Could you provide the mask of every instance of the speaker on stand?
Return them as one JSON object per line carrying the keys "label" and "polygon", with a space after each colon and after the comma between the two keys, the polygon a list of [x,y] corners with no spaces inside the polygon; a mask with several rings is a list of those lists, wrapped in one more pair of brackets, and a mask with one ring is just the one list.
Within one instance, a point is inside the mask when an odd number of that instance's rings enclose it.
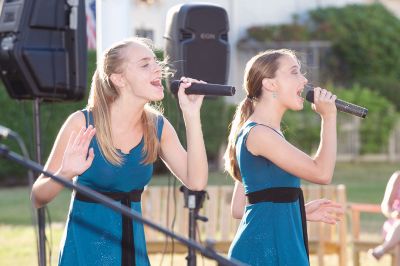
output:
{"label": "speaker on stand", "polygon": [[[195,4],[183,4],[172,7],[169,11],[167,15],[165,39],[165,54],[168,62],[175,72],[172,80],[180,79],[182,76],[189,77],[205,81],[209,83],[222,84],[226,84],[228,78],[229,64],[229,56],[230,52],[228,40],[229,23],[227,13],[225,9],[219,6],[210,4],[197,3]],[[192,191],[185,187],[180,187],[184,195],[185,208],[189,208],[189,229],[188,234],[190,239],[196,240],[197,219],[205,222],[209,219],[198,214],[207,193],[206,191]],[[194,249],[189,248],[187,257],[186,258],[188,266],[196,266],[196,254]]]}
{"label": "speaker on stand", "polygon": [[11,98],[20,99],[34,99],[39,98],[46,101],[79,100],[83,98],[87,83],[87,59],[86,22],[84,0],[37,0],[33,1],[25,0],[5,0],[0,18],[0,75]]}
{"label": "speaker on stand", "polygon": [[[4,0],[0,16],[0,76],[10,97],[14,99],[27,100],[34,100],[34,117],[36,161],[41,164],[40,104],[41,101],[75,101],[83,98],[87,84],[87,52],[85,4],[83,0]],[[39,242],[38,259],[39,265],[46,265],[45,232],[44,208],[39,208],[38,213],[38,228]]]}
{"label": "speaker on stand", "polygon": [[226,10],[219,6],[208,4],[183,4],[172,7],[169,11],[167,15],[165,39],[165,52],[169,62],[176,71],[173,79],[180,79],[181,75],[202,80],[211,83],[222,84],[226,84],[228,76],[229,66],[229,56],[230,52],[228,40],[229,23]]}

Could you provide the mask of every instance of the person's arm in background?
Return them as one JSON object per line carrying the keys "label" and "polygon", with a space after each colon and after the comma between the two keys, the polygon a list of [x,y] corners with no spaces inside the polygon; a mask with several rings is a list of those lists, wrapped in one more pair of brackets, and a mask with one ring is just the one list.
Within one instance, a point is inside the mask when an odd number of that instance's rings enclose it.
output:
{"label": "person's arm in background", "polygon": [[399,215],[398,211],[394,211],[392,207],[394,201],[398,192],[400,184],[400,171],[397,171],[393,173],[388,182],[385,190],[384,197],[381,204],[381,209],[383,214],[388,218],[394,218],[399,216]]}
{"label": "person's arm in background", "polygon": [[231,204],[231,214],[233,218],[237,219],[241,219],[244,213],[245,208],[247,200],[246,199],[244,188],[242,183],[238,181],[235,181],[234,191],[233,192]]}

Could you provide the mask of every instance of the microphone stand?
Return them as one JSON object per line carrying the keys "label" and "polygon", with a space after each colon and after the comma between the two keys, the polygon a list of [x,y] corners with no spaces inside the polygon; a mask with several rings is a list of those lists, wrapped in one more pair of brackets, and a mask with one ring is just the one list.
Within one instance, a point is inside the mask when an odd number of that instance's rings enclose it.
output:
{"label": "microphone stand", "polygon": [[44,171],[42,166],[35,162],[22,157],[19,155],[11,151],[4,145],[0,143],[0,155],[25,167],[34,171],[42,173],[55,181],[72,190],[74,190],[88,197],[93,200],[106,206],[130,218],[138,221],[172,238],[177,240],[187,246],[199,251],[203,255],[218,262],[218,265],[231,266],[245,266],[245,264],[233,259],[230,260],[218,254],[211,248],[205,247],[194,241],[178,235],[156,224],[141,216],[141,214],[93,190],[87,187],[80,185],[78,185],[61,177],[56,176],[46,171]]}
{"label": "microphone stand", "polygon": [[[196,242],[196,231],[197,225],[196,221],[199,220],[205,222],[209,221],[207,217],[201,216],[198,214],[200,209],[202,206],[206,196],[207,192],[203,190],[201,191],[193,191],[184,186],[180,186],[180,190],[184,195],[184,207],[189,209],[189,228],[188,230],[189,238]],[[196,266],[196,262],[197,264],[195,249],[189,245],[188,250],[188,255],[186,258],[188,266]]]}
{"label": "microphone stand", "polygon": [[[38,260],[40,266],[46,266],[46,244],[45,239],[46,241],[45,224],[45,208],[43,207],[37,209],[38,237]],[[35,133],[34,138],[34,142],[36,153],[36,160],[38,164],[42,163],[41,141],[40,114],[40,99],[36,97],[33,105],[34,127]],[[35,175],[38,176],[38,174]]]}

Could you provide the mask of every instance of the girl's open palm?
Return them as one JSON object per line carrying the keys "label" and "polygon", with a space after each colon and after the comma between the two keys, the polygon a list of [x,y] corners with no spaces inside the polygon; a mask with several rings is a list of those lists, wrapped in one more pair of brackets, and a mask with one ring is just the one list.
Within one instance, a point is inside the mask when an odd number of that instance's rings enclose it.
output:
{"label": "girl's open palm", "polygon": [[329,224],[336,224],[336,222],[340,221],[341,217],[344,213],[344,209],[341,205],[330,200],[324,199],[319,199],[308,202],[305,206],[307,220],[310,221],[323,222]]}
{"label": "girl's open palm", "polygon": [[88,150],[91,140],[95,134],[95,129],[90,124],[88,128],[82,128],[76,135],[76,132],[72,132],[65,150],[61,166],[60,173],[61,176],[71,179],[76,176],[81,174],[87,170],[93,162],[94,156],[93,147]]}

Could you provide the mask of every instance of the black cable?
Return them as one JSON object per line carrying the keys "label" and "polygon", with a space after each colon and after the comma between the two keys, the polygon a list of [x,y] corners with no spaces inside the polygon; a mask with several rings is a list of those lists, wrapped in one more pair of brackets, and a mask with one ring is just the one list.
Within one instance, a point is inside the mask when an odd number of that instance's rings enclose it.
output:
{"label": "black cable", "polygon": [[[177,178],[174,178],[173,181],[173,202],[174,210],[173,217],[171,225],[171,229],[173,233],[174,231],[174,230],[176,218],[177,201],[176,196],[176,186]],[[171,265],[173,265],[174,253],[175,244],[174,239],[171,239]]]}
{"label": "black cable", "polygon": [[47,236],[45,239],[48,247],[49,259],[49,265],[51,266],[52,260],[52,250],[53,242],[52,225],[52,221],[49,209],[46,205],[45,210],[46,215],[47,213],[48,225],[50,234],[50,238],[48,240]]}
{"label": "black cable", "polygon": [[[176,124],[176,131],[179,137],[179,131],[181,127],[181,123],[183,122],[183,115],[179,105],[179,99],[176,94],[176,105],[177,111]],[[174,210],[173,219],[171,225],[171,229],[173,232],[174,228],[176,219],[177,200],[176,195],[176,188],[177,182],[176,178],[174,178],[173,185],[173,202]],[[175,244],[174,239],[171,239],[171,265],[173,265],[174,254],[175,250]],[[183,139],[184,145],[186,148],[186,134],[184,134]]]}
{"label": "black cable", "polygon": [[[38,233],[36,229],[38,225],[37,222],[38,216],[37,218],[37,213],[36,209],[34,205],[34,202],[29,199],[30,204],[31,218],[31,223],[33,227],[35,236],[35,242],[36,246],[37,256],[39,259],[39,238]],[[21,110],[22,108],[23,119],[25,127],[25,131],[28,135],[28,139],[33,139],[33,135],[31,133],[31,128],[29,127],[27,119],[28,115],[25,104],[27,102],[17,101],[18,105],[22,107]],[[28,169],[28,180],[29,192],[33,191],[32,190],[33,185],[34,181],[34,175],[32,171]],[[27,149],[25,144],[25,146],[27,157],[25,157],[29,159],[32,155],[33,149],[33,142],[32,141],[28,142],[28,147]],[[22,150],[21,146],[20,149]],[[24,154],[23,150],[22,153]]]}
{"label": "black cable", "polygon": [[[27,113],[25,102],[21,102],[17,101],[19,103],[21,103],[22,109],[23,119],[25,127],[25,131],[28,134],[27,139],[32,140],[34,139],[32,132],[32,128],[29,125],[28,118],[27,120],[28,115],[28,111]],[[30,157],[32,157],[34,153],[33,150],[34,150],[33,143],[34,142],[30,141],[28,143],[28,153]]]}
{"label": "black cable", "polygon": [[[177,199],[176,201],[176,179],[174,176],[172,185],[173,193],[172,191],[173,198],[173,202],[174,210],[173,217],[170,229],[174,233],[174,229],[176,220]],[[177,114],[175,122],[175,130],[179,137],[180,122],[183,120],[178,118],[181,118],[179,117],[181,113],[180,111],[178,99],[177,98],[176,112]],[[167,204],[166,208],[167,214],[167,224],[169,220],[169,211],[171,184],[171,175],[168,175],[167,199]],[[168,241],[168,237],[165,238],[164,248],[160,262],[160,266],[162,265],[164,258],[165,255],[167,251]],[[173,265],[175,243],[173,238],[171,238],[171,253],[170,251],[171,257],[171,265]],[[167,106],[167,112],[169,113],[171,109],[170,100],[168,97],[165,102]],[[174,97],[171,93],[169,96]]]}
{"label": "black cable", "polygon": [[[166,221],[166,225],[168,225],[169,211],[169,201],[170,189],[171,177],[169,174],[168,178],[167,195],[167,204],[166,208],[167,212]],[[163,248],[162,256],[160,262],[160,266],[162,266],[162,263],[164,259],[165,254],[167,250],[168,242],[169,237],[166,235],[165,234],[164,250]]]}

